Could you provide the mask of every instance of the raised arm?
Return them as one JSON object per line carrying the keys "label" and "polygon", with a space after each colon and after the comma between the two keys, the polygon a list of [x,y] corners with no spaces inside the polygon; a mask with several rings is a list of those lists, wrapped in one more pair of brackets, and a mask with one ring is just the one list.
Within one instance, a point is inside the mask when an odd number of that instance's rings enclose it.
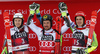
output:
{"label": "raised arm", "polygon": [[31,30],[37,34],[42,30],[41,28],[36,26],[33,22],[32,18],[34,18],[34,15],[36,11],[37,6],[36,3],[34,3],[29,6],[30,10],[30,14],[27,21],[27,25],[28,25],[30,29],[31,27]]}
{"label": "raised arm", "polygon": [[64,24],[61,29],[61,34],[62,34],[67,31],[69,27],[72,29],[72,32],[74,27],[75,27],[75,24],[71,21],[70,16],[67,9],[67,5],[63,2],[60,2],[59,5],[59,9],[61,13],[61,17],[63,18],[65,23]]}
{"label": "raised arm", "polygon": [[40,12],[39,8],[40,10],[40,4],[36,4],[37,6],[36,10],[36,14],[37,18],[40,22],[42,25],[42,22],[41,17],[42,19]]}

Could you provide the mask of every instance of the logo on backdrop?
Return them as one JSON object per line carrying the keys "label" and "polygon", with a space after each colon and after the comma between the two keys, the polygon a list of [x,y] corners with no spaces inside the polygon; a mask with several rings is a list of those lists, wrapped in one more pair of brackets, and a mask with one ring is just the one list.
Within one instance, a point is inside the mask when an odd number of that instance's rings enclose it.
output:
{"label": "logo on backdrop", "polygon": [[64,46],[63,49],[63,51],[71,51],[71,47],[73,46]]}
{"label": "logo on backdrop", "polygon": [[54,14],[61,14],[59,10],[57,9],[52,9],[54,10],[48,9],[49,10],[44,9],[39,12],[42,14],[50,14],[52,12]]}
{"label": "logo on backdrop", "polygon": [[34,46],[30,46],[29,49],[29,51],[34,51],[32,52],[36,51],[37,48]]}
{"label": "logo on backdrop", "polygon": [[36,38],[36,34],[34,33],[30,33],[29,36],[30,39],[35,39]]}
{"label": "logo on backdrop", "polygon": [[59,10],[57,9],[53,9],[53,11],[51,11],[55,14],[61,14]]}
{"label": "logo on backdrop", "polygon": [[4,12],[9,12],[9,15],[15,15],[13,14],[18,13],[26,14],[28,14],[26,13],[30,11],[27,9],[16,9],[18,10],[12,9],[8,9],[10,10],[4,10]]}
{"label": "logo on backdrop", "polygon": [[[2,14],[2,12],[9,12],[9,15],[14,15],[16,13],[28,14],[29,10],[30,9],[16,9],[18,10],[12,9],[6,9],[3,11],[4,10],[0,10],[0,14]],[[57,9],[51,9],[53,10],[49,9],[43,9],[39,11],[41,12],[39,13],[44,14],[52,14],[50,13],[57,14],[61,14],[59,10]]]}
{"label": "logo on backdrop", "polygon": [[39,41],[39,46],[42,47],[54,47],[55,46],[54,41]]}
{"label": "logo on backdrop", "polygon": [[63,36],[64,40],[63,38],[64,41],[69,41],[70,38],[74,38],[72,36],[74,35],[71,33],[64,33]]}

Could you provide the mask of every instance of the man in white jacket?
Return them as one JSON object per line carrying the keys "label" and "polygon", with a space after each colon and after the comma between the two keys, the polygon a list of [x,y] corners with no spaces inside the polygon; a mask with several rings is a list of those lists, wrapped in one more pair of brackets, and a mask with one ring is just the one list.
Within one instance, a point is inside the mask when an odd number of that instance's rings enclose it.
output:
{"label": "man in white jacket", "polygon": [[[39,52],[40,54],[54,54],[55,51],[54,50],[55,50],[55,37],[56,37],[56,32],[58,31],[54,29],[52,29],[52,21],[53,21],[53,17],[50,15],[48,14],[43,15],[42,19],[41,19],[42,21],[41,22],[42,22],[43,29],[42,28],[38,27],[32,22],[32,20],[31,20],[33,17],[35,12],[36,12],[37,15],[37,12],[38,12],[38,14],[39,14],[40,11],[39,11],[39,7],[41,6],[39,4],[34,3],[30,5],[31,6],[30,8],[30,15],[28,19],[27,25],[28,24],[29,28],[31,28],[32,31],[35,32],[37,35],[38,36],[38,40],[39,40]],[[61,27],[61,34],[63,34],[69,27],[67,27],[67,25],[65,24]],[[33,8],[32,8],[33,5]],[[39,16],[39,15],[38,15]],[[40,17],[41,18],[41,17]]]}

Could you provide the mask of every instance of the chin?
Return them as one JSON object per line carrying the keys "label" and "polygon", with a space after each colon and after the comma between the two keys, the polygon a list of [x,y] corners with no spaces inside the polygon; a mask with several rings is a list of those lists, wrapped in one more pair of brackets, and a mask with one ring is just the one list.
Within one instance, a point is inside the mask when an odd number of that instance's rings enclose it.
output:
{"label": "chin", "polygon": [[46,29],[44,30],[48,30],[50,29]]}
{"label": "chin", "polygon": [[45,28],[45,30],[49,30],[49,28]]}
{"label": "chin", "polygon": [[18,28],[21,26],[16,26]]}

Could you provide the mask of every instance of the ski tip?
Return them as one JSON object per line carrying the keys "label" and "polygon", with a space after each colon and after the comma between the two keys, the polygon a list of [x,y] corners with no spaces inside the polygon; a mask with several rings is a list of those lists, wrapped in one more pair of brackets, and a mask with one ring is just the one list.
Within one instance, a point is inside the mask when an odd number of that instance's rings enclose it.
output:
{"label": "ski tip", "polygon": [[7,16],[9,17],[9,13],[8,12],[4,12],[3,15],[4,17]]}
{"label": "ski tip", "polygon": [[61,19],[59,15],[57,18],[56,16],[56,21],[61,21]]}
{"label": "ski tip", "polygon": [[98,14],[100,12],[100,8],[97,12]]}

